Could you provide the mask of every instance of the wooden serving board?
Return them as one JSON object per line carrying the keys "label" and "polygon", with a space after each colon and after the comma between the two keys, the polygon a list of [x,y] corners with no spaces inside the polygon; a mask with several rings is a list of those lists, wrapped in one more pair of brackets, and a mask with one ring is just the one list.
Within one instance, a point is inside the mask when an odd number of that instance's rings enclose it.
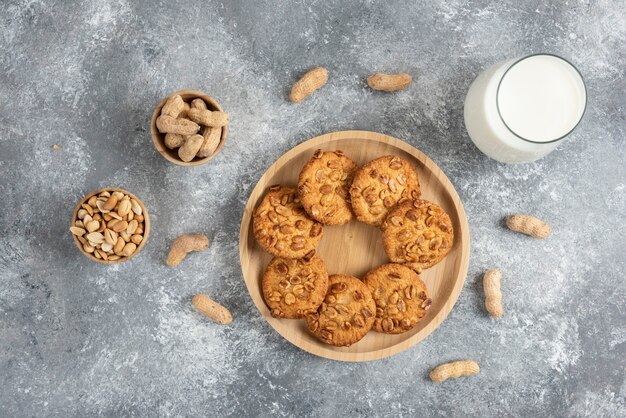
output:
{"label": "wooden serving board", "polygon": [[[244,211],[240,233],[240,257],[243,275],[249,292],[260,313],[279,334],[296,346],[318,356],[341,361],[369,361],[388,357],[403,351],[416,344],[436,329],[451,311],[462,289],[468,268],[470,245],[468,222],[459,196],[450,181],[438,166],[424,154],[403,141],[379,133],[364,131],[340,131],[319,136],[296,146],[281,157],[264,173],[252,192]],[[296,186],[300,170],[318,148],[325,150],[341,150],[359,165],[384,155],[397,155],[412,163],[418,172],[423,198],[437,203],[450,215],[455,233],[453,248],[444,260],[420,275],[428,287],[433,302],[426,316],[411,331],[397,335],[389,335],[371,331],[360,341],[349,347],[340,348],[324,344],[309,333],[303,320],[276,319],[271,316],[262,296],[261,283],[263,272],[272,257],[261,249],[256,242],[252,230],[252,213],[265,194],[268,187],[274,184]],[[371,269],[388,261],[383,248],[381,232],[378,228],[354,221],[343,226],[325,226],[323,237],[317,251],[326,263],[330,274],[349,274],[361,278]]]}

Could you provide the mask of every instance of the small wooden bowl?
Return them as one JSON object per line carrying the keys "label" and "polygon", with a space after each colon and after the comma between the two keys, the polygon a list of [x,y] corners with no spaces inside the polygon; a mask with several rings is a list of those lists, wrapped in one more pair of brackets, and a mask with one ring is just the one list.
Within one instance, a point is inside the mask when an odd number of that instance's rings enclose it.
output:
{"label": "small wooden bowl", "polygon": [[77,216],[82,204],[87,202],[92,196],[97,195],[105,191],[111,192],[121,192],[130,196],[130,197],[138,202],[142,209],[142,214],[144,217],[144,226],[143,239],[133,254],[128,257],[123,257],[118,260],[110,261],[96,258],[93,254],[86,252],[83,248],[83,246],[76,236],[77,235],[72,234],[73,239],[82,254],[91,260],[106,265],[114,264],[130,260],[138,254],[144,247],[149,237],[150,229],[150,219],[146,208],[143,202],[135,195],[123,189],[111,187],[100,189],[87,194],[83,199],[81,199],[75,208],[72,215],[71,225],[73,226],[78,217]]}
{"label": "small wooden bowl", "polygon": [[228,133],[228,125],[222,127],[221,139],[217,149],[211,156],[204,158],[194,157],[193,161],[187,162],[182,161],[178,156],[178,149],[170,149],[166,147],[164,141],[165,135],[158,130],[156,126],[156,119],[160,116],[162,107],[170,97],[177,94],[180,95],[185,102],[189,102],[196,98],[200,98],[205,101],[209,110],[214,111],[223,111],[220,105],[211,97],[201,91],[193,90],[181,90],[173,93],[163,99],[157,106],[154,111],[151,122],[151,135],[153,143],[156,149],[164,158],[173,163],[178,165],[187,167],[198,166],[206,163],[211,160],[221,151],[225,144]]}

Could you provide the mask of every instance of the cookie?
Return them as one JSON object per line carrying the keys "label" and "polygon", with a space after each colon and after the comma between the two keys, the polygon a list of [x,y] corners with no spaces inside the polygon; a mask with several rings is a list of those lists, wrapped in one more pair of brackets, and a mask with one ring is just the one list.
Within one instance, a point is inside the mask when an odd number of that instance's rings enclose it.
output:
{"label": "cookie", "polygon": [[363,281],[371,292],[376,305],[376,316],[373,327],[377,332],[392,334],[397,334],[409,331],[426,315],[426,311],[430,308],[431,303],[426,286],[415,271],[405,265],[392,263],[382,265],[367,273]]}
{"label": "cookie", "polygon": [[376,306],[368,287],[360,280],[352,276],[344,275],[332,275],[329,279],[328,291],[324,300],[316,313],[306,315],[307,326],[312,333],[323,342],[335,346],[348,346],[362,339],[371,328],[374,322]]}
{"label": "cookie", "polygon": [[383,234],[383,242],[386,254],[392,262],[405,263],[419,273],[441,261],[451,250],[453,243],[454,235],[452,223],[447,213],[440,206],[425,200],[415,200],[402,203],[393,209],[386,217],[381,227]]}
{"label": "cookie", "polygon": [[312,258],[295,259],[273,258],[268,265],[265,271],[262,282],[263,295],[266,303],[270,309],[272,317],[294,319],[303,318],[306,313],[315,312],[321,304],[326,294],[328,287],[328,275],[326,267],[322,259],[315,254]]}
{"label": "cookie", "polygon": [[349,191],[352,180],[357,169],[357,165],[340,150],[324,152],[319,148],[300,173],[298,184],[298,194],[304,208],[310,217],[323,224],[330,225],[344,224],[351,221],[354,217],[349,200]]}
{"label": "cookie", "polygon": [[380,225],[390,209],[398,203],[412,199],[418,199],[420,195],[420,188],[416,170],[405,160],[396,156],[383,156],[368,163],[356,172],[350,191],[351,203],[357,219],[362,222],[376,226]]}
{"label": "cookie", "polygon": [[270,187],[269,191],[255,211],[253,218],[253,230],[255,238],[261,247],[274,256],[292,259],[302,258],[315,249],[322,237],[323,230],[321,224],[309,218],[302,206],[294,188],[276,185]]}

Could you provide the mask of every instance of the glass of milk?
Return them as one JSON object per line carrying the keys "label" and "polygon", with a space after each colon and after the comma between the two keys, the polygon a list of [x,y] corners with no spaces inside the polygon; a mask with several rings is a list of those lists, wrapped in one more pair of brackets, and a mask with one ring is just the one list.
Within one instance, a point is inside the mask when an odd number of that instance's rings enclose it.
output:
{"label": "glass of milk", "polygon": [[498,161],[508,163],[519,163],[535,161],[553,151],[566,136],[578,125],[585,111],[587,101],[586,88],[581,74],[571,63],[560,57],[549,54],[535,54],[510,60],[493,65],[478,76],[471,85],[465,99],[464,118],[467,131],[474,144],[486,155]]}

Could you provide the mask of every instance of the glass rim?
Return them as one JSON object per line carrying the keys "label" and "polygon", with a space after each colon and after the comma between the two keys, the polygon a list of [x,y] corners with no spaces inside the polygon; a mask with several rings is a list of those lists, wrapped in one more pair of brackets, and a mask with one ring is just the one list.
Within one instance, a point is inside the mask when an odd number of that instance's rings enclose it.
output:
{"label": "glass rim", "polygon": [[[587,87],[582,74],[574,64],[568,60],[555,54],[547,53],[534,53],[520,58],[518,59],[510,65],[500,78],[496,92],[496,108],[500,119],[505,126],[513,135],[522,140],[530,143],[539,144],[548,144],[560,141],[573,132],[578,126],[582,120],[587,108],[588,101],[587,96]],[[508,125],[504,119],[500,110],[499,99],[499,93],[502,82],[509,71],[519,63],[529,58],[535,57],[537,56],[549,56],[557,58],[563,61],[572,67],[579,76],[582,83],[585,95],[585,98],[583,110],[577,122],[567,133],[555,139],[548,141],[535,141],[525,138],[518,134],[510,127]]]}

